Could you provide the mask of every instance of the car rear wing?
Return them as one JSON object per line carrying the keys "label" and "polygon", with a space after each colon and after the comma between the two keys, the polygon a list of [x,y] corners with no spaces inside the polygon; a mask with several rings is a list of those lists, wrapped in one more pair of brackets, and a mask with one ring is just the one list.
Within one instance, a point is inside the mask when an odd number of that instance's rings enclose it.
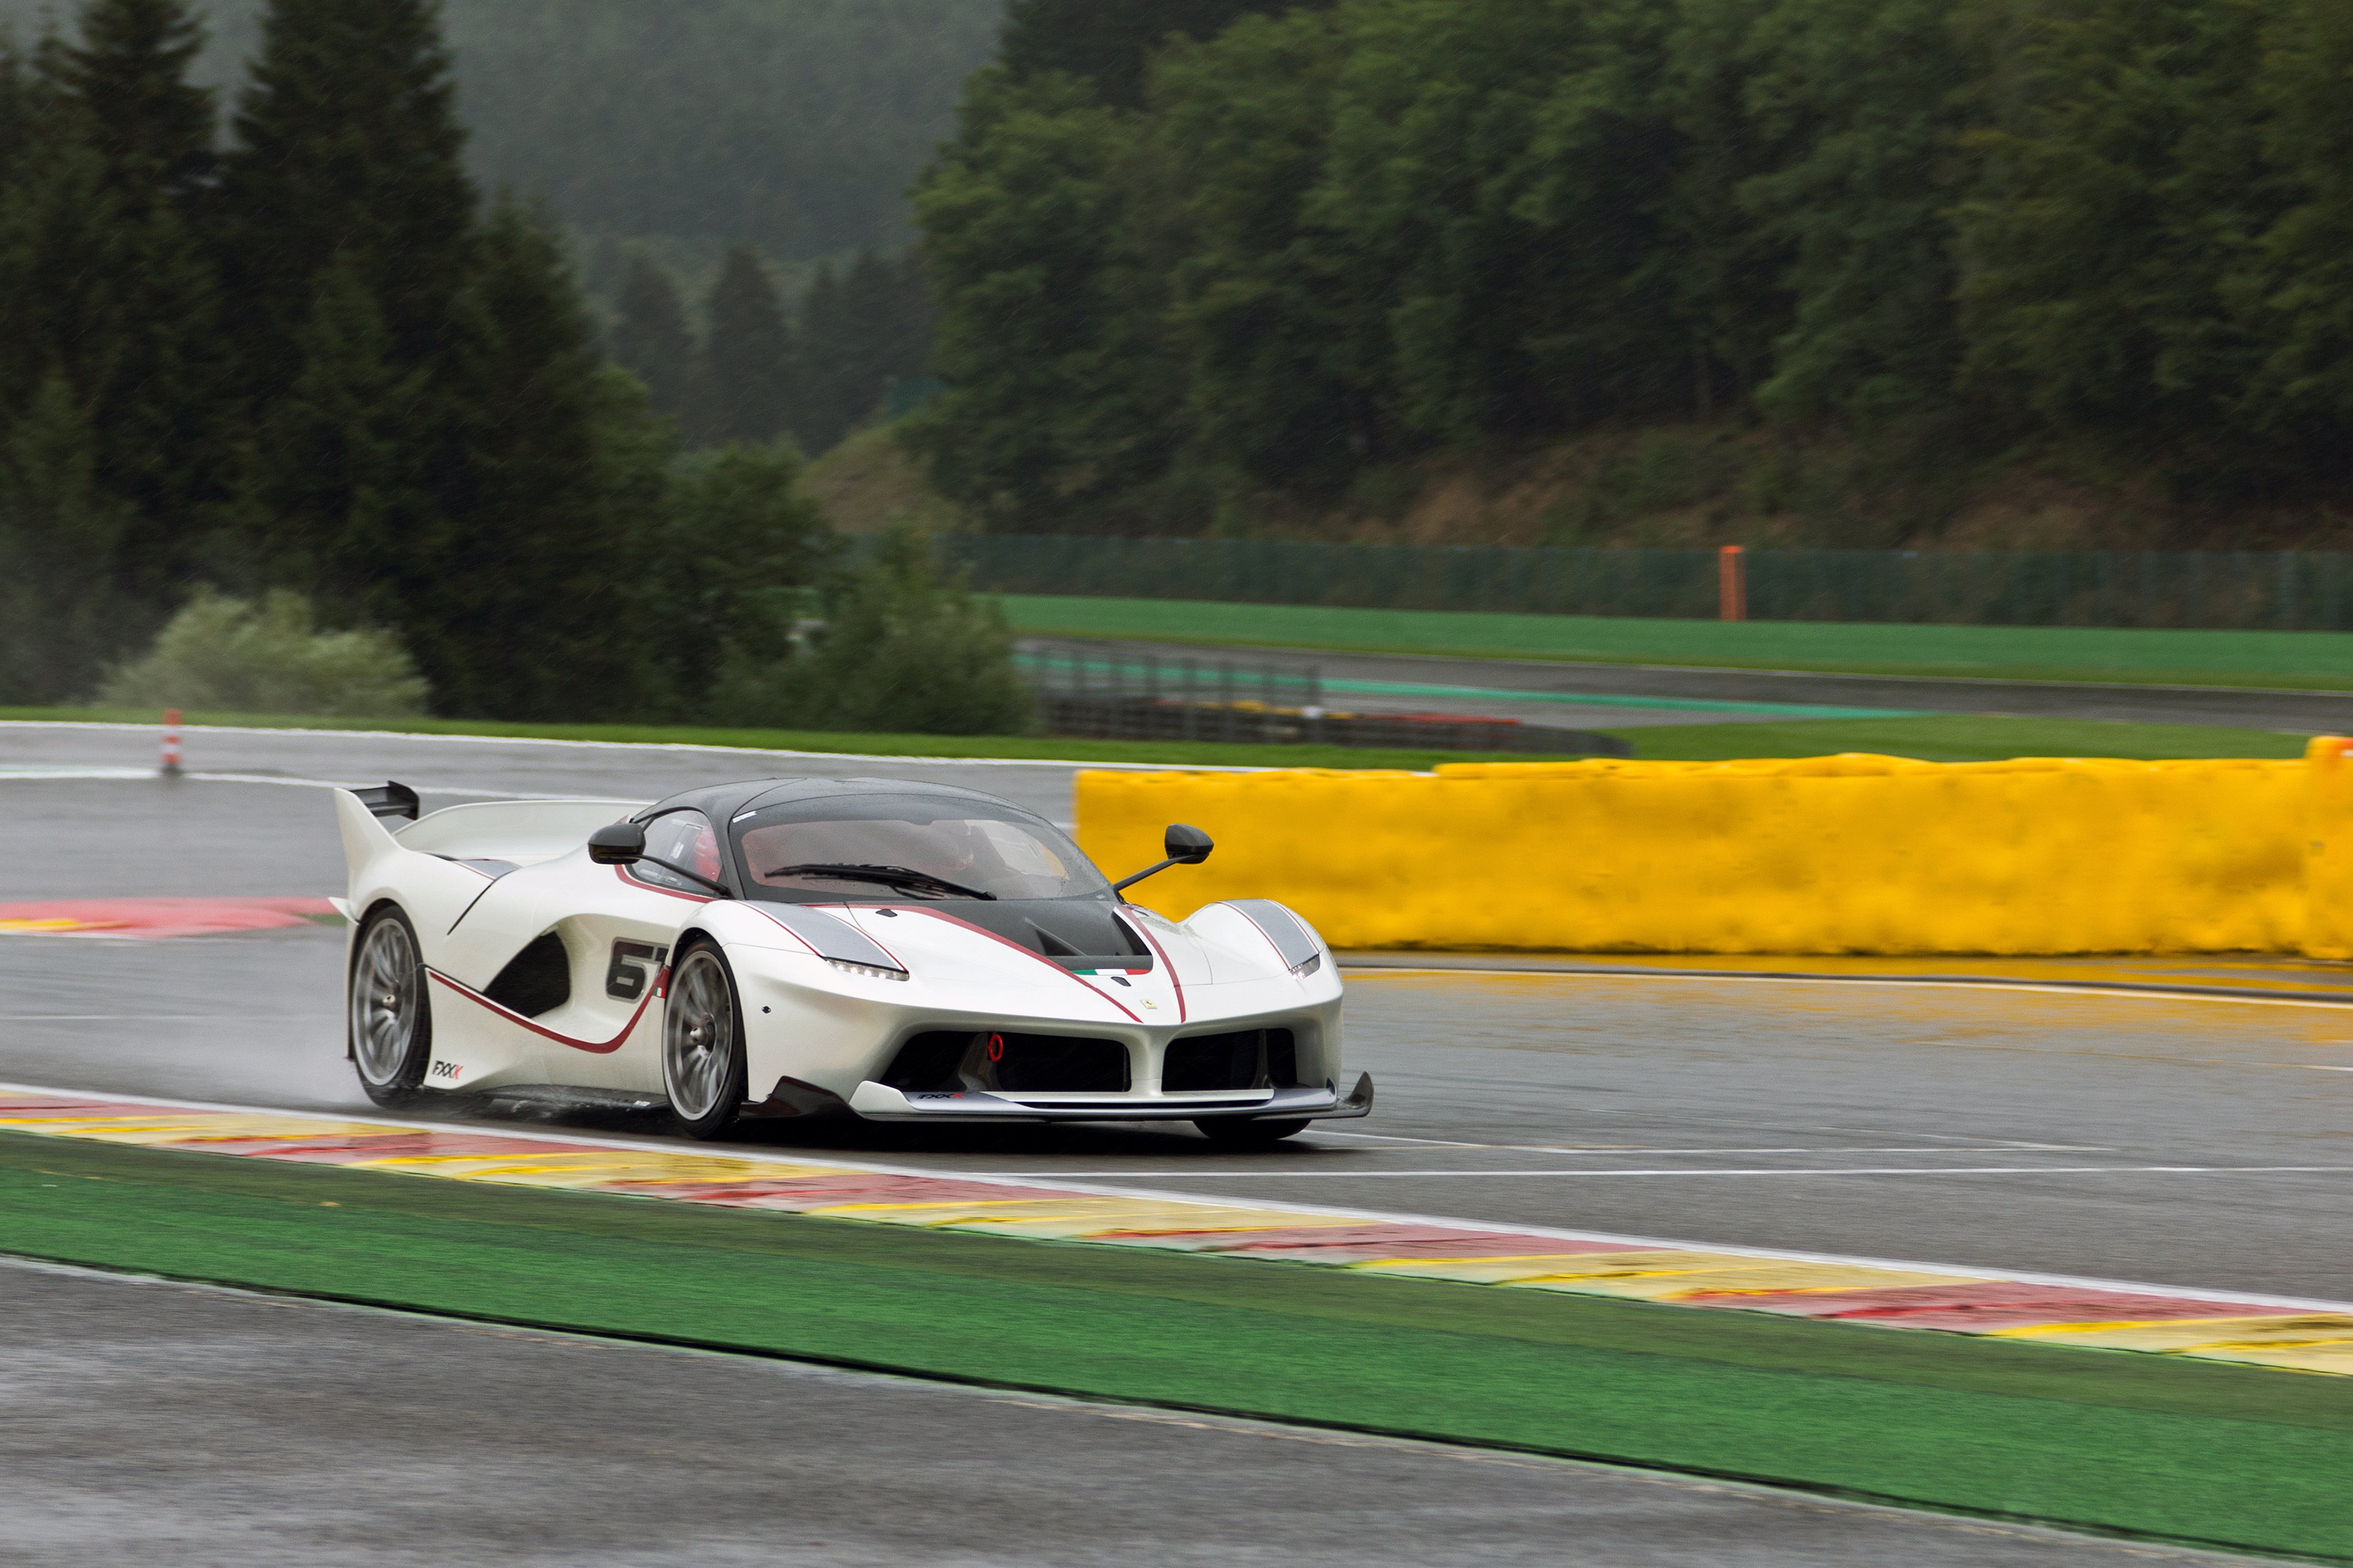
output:
{"label": "car rear wing", "polygon": [[355,797],[376,819],[404,817],[413,822],[419,817],[421,802],[417,791],[396,781],[388,781],[382,787],[351,791]]}

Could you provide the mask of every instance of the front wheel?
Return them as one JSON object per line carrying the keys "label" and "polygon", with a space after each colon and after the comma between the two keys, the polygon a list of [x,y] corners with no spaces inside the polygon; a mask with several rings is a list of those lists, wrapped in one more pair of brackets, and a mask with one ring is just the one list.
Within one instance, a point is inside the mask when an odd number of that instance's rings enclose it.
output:
{"label": "front wheel", "polygon": [[665,1007],[662,1043],[663,1082],[674,1116],[685,1132],[701,1140],[722,1136],[736,1121],[744,1103],[747,1075],[741,1009],[731,971],[716,946],[699,942],[678,959],[670,976]]}
{"label": "front wheel", "polygon": [[1297,1133],[1308,1126],[1307,1119],[1239,1120],[1226,1119],[1202,1119],[1194,1122],[1198,1129],[1215,1144],[1236,1149],[1264,1149]]}
{"label": "front wheel", "polygon": [[423,1097],[423,1080],[432,1057],[431,1019],[420,949],[411,923],[398,909],[387,906],[370,915],[355,943],[349,978],[348,1037],[351,1057],[364,1091],[377,1106],[405,1106]]}

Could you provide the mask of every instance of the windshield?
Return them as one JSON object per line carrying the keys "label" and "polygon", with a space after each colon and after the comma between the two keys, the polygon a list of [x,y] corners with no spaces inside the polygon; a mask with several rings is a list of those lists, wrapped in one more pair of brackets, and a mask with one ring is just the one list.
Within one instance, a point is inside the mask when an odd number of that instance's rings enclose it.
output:
{"label": "windshield", "polygon": [[744,815],[731,825],[753,898],[795,902],[847,899],[891,900],[986,897],[999,900],[1037,900],[1100,896],[1108,891],[1108,881],[1063,834],[1044,820],[1008,807],[976,801],[913,796],[842,797],[787,803]]}

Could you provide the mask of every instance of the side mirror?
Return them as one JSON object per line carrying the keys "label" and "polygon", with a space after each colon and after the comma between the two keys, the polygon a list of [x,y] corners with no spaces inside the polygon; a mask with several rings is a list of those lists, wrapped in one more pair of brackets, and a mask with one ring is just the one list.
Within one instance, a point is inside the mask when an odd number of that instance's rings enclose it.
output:
{"label": "side mirror", "polygon": [[1179,824],[1166,827],[1164,842],[1166,859],[1112,885],[1115,894],[1158,872],[1176,865],[1196,865],[1207,860],[1213,848],[1213,843],[1208,835],[1196,827]]}
{"label": "side mirror", "polygon": [[646,836],[643,825],[625,820],[596,829],[586,842],[592,862],[601,865],[628,866],[638,862],[646,852]]}
{"label": "side mirror", "polygon": [[1190,865],[1202,863],[1209,857],[1214,847],[1210,837],[1199,829],[1187,825],[1176,824],[1166,827],[1164,842],[1164,853],[1171,862]]}

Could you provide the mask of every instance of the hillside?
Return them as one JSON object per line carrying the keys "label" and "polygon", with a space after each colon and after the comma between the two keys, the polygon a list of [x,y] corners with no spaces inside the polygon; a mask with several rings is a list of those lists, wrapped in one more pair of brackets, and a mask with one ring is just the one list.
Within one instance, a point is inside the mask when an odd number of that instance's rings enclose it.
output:
{"label": "hillside", "polygon": [[976,73],[952,142],[914,193],[939,316],[934,369],[949,389],[907,433],[934,483],[979,524],[997,531],[1181,534],[1306,531],[1567,542],[2072,543],[2229,549],[2339,538],[2353,510],[2353,351],[2352,6],[2327,0],[1363,0],[1240,19],[1206,42],[1161,47],[1132,104],[1055,71]]}
{"label": "hillside", "polygon": [[[2070,475],[2054,461],[2016,458],[1974,465],[1942,466],[1828,432],[1776,432],[1721,419],[1610,427],[1507,448],[1435,452],[1366,469],[1341,497],[1320,500],[1260,489],[1226,501],[1210,531],[1240,537],[1429,544],[1577,545],[1683,548],[1715,546],[2033,550],[2343,549],[2343,521],[2331,510],[2183,500],[2145,476]],[[862,533],[902,519],[955,531],[978,522],[934,488],[898,427],[868,427],[811,466],[804,486],[836,527]],[[1125,532],[1114,512],[1071,521],[1064,532]]]}

